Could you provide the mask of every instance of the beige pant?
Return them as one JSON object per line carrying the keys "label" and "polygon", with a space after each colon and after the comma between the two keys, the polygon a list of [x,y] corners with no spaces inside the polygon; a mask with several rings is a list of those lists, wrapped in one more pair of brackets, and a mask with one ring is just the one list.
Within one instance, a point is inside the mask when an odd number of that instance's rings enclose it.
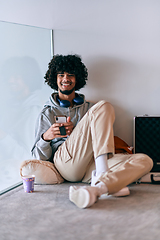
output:
{"label": "beige pant", "polygon": [[[54,162],[56,167],[64,179],[72,182],[81,181],[86,182],[90,182],[91,177],[91,173],[95,168],[95,164],[94,159],[103,154],[108,153],[114,153],[114,140],[113,125],[115,118],[114,110],[111,104],[104,101],[100,101],[91,108],[85,115],[77,125],[68,139],[60,146],[55,154],[54,158]],[[101,179],[107,186],[109,190],[109,193],[113,193],[117,191],[143,176],[151,170],[153,164],[151,159],[147,156],[143,154],[127,155],[123,155],[115,154],[114,157],[108,160],[110,171],[102,176]]]}

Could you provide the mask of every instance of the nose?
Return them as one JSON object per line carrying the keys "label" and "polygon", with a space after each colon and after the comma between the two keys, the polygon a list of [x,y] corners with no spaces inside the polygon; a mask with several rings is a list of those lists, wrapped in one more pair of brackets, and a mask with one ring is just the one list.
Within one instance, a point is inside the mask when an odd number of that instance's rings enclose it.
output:
{"label": "nose", "polygon": [[68,74],[64,74],[63,80],[67,80],[66,81],[70,78],[68,78]]}

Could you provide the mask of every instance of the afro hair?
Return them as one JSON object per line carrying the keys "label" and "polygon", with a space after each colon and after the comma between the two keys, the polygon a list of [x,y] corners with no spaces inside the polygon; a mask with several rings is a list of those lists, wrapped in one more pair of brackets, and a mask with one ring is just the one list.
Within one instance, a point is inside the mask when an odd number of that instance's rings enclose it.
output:
{"label": "afro hair", "polygon": [[80,56],[76,55],[65,55],[67,56],[59,55],[54,55],[52,59],[48,65],[48,69],[45,75],[45,83],[46,83],[53,89],[58,90],[57,79],[57,74],[66,72],[72,74],[74,74],[76,78],[76,81],[75,90],[78,90],[82,88],[86,85],[86,81],[88,80],[88,72],[86,66],[82,63],[81,58]]}

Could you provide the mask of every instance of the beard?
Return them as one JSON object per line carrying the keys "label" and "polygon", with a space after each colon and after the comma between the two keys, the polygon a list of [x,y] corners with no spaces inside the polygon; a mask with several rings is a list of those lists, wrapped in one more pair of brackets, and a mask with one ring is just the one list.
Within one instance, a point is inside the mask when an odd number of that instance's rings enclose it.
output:
{"label": "beard", "polygon": [[62,91],[60,88],[59,90],[62,94],[66,95],[70,95],[75,89],[75,87],[74,87],[70,90],[66,90]]}

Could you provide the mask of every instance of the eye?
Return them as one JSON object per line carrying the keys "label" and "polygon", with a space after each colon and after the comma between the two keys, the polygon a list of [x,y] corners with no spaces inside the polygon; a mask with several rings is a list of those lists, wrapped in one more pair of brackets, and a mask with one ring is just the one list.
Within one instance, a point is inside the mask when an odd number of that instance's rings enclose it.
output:
{"label": "eye", "polygon": [[73,74],[68,74],[68,76],[72,77],[76,76]]}
{"label": "eye", "polygon": [[64,74],[58,74],[59,77],[64,77]]}

